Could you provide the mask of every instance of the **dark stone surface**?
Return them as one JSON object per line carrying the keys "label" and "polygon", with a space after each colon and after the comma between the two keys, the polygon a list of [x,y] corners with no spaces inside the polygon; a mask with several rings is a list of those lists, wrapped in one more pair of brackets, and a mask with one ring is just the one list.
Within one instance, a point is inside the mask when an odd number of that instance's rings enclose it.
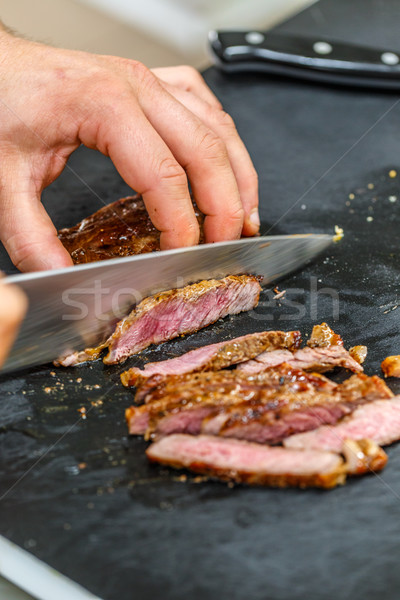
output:
{"label": "dark stone surface", "polygon": [[[127,366],[142,363],[138,357],[120,367],[105,368],[100,362],[77,369],[54,369],[48,365],[0,380],[0,487],[1,533],[107,600],[160,598],[164,600],[242,598],[278,600],[371,600],[377,597],[397,600],[400,583],[400,446],[389,448],[389,464],[382,474],[352,480],[344,487],[329,492],[233,488],[214,482],[179,481],[177,473],[146,463],[144,441],[127,438],[123,414],[133,395],[119,384],[119,373]],[[287,290],[286,299],[276,304],[267,289],[256,312],[225,320],[199,333],[144,353],[144,359],[162,359],[206,343],[265,328],[298,328],[309,334],[313,323],[325,320],[344,336],[346,344],[365,343],[369,346],[366,373],[379,372],[379,363],[386,355],[400,352],[399,321],[400,310],[398,237],[400,213],[400,105],[396,94],[336,88],[257,75],[226,76],[211,68],[204,76],[235,119],[259,172],[263,233],[332,232],[335,224],[344,228],[345,238],[315,263],[278,286]],[[398,33],[400,13],[399,2],[333,0],[321,2],[283,27],[297,33],[312,32],[399,48]],[[45,203],[57,226],[69,226],[100,207],[128,192],[107,158],[83,149],[74,155],[67,170],[46,192]],[[334,315],[332,296],[338,294],[339,312]],[[80,420],[79,407],[87,409],[87,419]],[[399,383],[389,381],[393,391],[400,392]],[[389,178],[390,169],[397,169],[397,178]],[[8,267],[3,255],[1,267]],[[399,196],[395,203],[388,196]]]}

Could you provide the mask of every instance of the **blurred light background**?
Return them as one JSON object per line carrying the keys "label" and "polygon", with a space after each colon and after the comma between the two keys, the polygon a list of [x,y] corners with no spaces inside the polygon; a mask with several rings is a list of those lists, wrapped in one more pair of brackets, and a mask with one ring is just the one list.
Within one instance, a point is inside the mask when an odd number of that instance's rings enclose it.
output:
{"label": "blurred light background", "polygon": [[207,34],[210,29],[221,28],[244,29],[260,29],[270,27],[311,4],[314,0],[33,0],[1,0],[0,18],[10,27],[28,37],[62,47],[135,58],[150,67],[183,64],[190,64],[200,69],[209,64],[207,53]]}
{"label": "blurred light background", "polygon": [[[207,53],[207,35],[209,30],[218,28],[245,29],[267,29],[316,1],[314,0],[20,0],[0,0],[0,19],[8,26],[26,37],[61,47],[122,56],[138,60],[150,67],[189,64],[200,69],[207,67],[210,63]],[[0,600],[31,600],[31,597],[0,577]]]}

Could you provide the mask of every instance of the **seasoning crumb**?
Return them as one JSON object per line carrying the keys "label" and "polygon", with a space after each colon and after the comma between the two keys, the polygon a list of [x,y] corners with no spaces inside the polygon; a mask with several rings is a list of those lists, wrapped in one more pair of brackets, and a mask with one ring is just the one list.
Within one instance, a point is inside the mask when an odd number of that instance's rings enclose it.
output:
{"label": "seasoning crumb", "polygon": [[82,382],[82,378],[80,377],[76,379],[77,384],[78,383],[81,383]]}
{"label": "seasoning crumb", "polygon": [[397,196],[393,195],[389,196],[389,200],[392,204],[393,203],[397,201]]}
{"label": "seasoning crumb", "polygon": [[372,183],[368,183],[367,186],[368,189],[374,189],[374,184]]}
{"label": "seasoning crumb", "polygon": [[275,295],[273,297],[274,300],[276,300],[280,299],[286,294],[286,290],[280,291],[279,292],[278,288],[274,288]]}
{"label": "seasoning crumb", "polygon": [[98,407],[103,405],[103,400],[99,399],[98,400],[92,401],[91,400],[91,405],[95,407]]}
{"label": "seasoning crumb", "polygon": [[53,371],[51,371],[50,374],[53,378],[54,377],[56,376],[56,373]]}
{"label": "seasoning crumb", "polygon": [[335,225],[334,232],[335,230],[335,235],[333,236],[333,240],[334,242],[338,242],[342,239],[344,235],[344,231],[343,228],[342,228],[337,225]]}
{"label": "seasoning crumb", "polygon": [[373,217],[371,216],[369,216],[366,218],[367,222],[372,222],[373,221]]}
{"label": "seasoning crumb", "polygon": [[397,175],[397,171],[393,169],[389,171],[389,177],[391,178],[395,178]]}
{"label": "seasoning crumb", "polygon": [[350,193],[348,196],[349,199],[351,200],[355,199],[355,195],[354,193]]}
{"label": "seasoning crumb", "polygon": [[389,356],[385,358],[381,364],[381,368],[383,372],[385,377],[393,377],[400,378],[400,355],[392,355],[394,356]]}
{"label": "seasoning crumb", "polygon": [[47,394],[51,393],[52,389],[51,387],[45,387],[44,390],[45,393]]}
{"label": "seasoning crumb", "polygon": [[86,419],[86,408],[84,407],[80,407],[78,410],[78,411],[81,415],[82,420],[83,419]]}
{"label": "seasoning crumb", "polygon": [[101,386],[98,384],[96,384],[92,387],[95,389],[100,389]]}

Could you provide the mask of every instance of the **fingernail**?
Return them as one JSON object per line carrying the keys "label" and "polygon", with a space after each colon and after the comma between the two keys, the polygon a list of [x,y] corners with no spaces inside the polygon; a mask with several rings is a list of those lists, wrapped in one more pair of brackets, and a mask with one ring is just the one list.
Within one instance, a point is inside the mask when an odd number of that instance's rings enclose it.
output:
{"label": "fingernail", "polygon": [[257,227],[258,230],[260,227],[260,222],[259,213],[257,208],[256,208],[252,210],[249,216],[249,220],[251,224]]}

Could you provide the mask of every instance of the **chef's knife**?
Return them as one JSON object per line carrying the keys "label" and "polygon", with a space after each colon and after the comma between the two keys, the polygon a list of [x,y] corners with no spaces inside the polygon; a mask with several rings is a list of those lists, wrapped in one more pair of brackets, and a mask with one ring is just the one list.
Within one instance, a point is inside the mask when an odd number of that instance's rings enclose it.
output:
{"label": "chef's knife", "polygon": [[266,31],[211,31],[209,35],[209,44],[214,61],[223,71],[232,72],[264,71],[275,74],[351,86],[364,86],[400,90],[400,52],[387,49],[380,49],[341,42],[321,37],[302,37]]}
{"label": "chef's knife", "polygon": [[250,273],[262,276],[265,285],[303,266],[331,243],[332,239],[330,235],[317,234],[305,235],[259,237],[146,254],[97,262],[58,270],[31,273],[7,277],[2,282],[19,285],[29,298],[29,308],[16,342],[3,369],[6,372],[45,363],[74,350],[82,349],[96,343],[100,335],[104,336],[110,332],[110,327],[127,312],[130,307],[145,297],[161,291],[183,286],[204,279],[221,278],[230,274]]}

